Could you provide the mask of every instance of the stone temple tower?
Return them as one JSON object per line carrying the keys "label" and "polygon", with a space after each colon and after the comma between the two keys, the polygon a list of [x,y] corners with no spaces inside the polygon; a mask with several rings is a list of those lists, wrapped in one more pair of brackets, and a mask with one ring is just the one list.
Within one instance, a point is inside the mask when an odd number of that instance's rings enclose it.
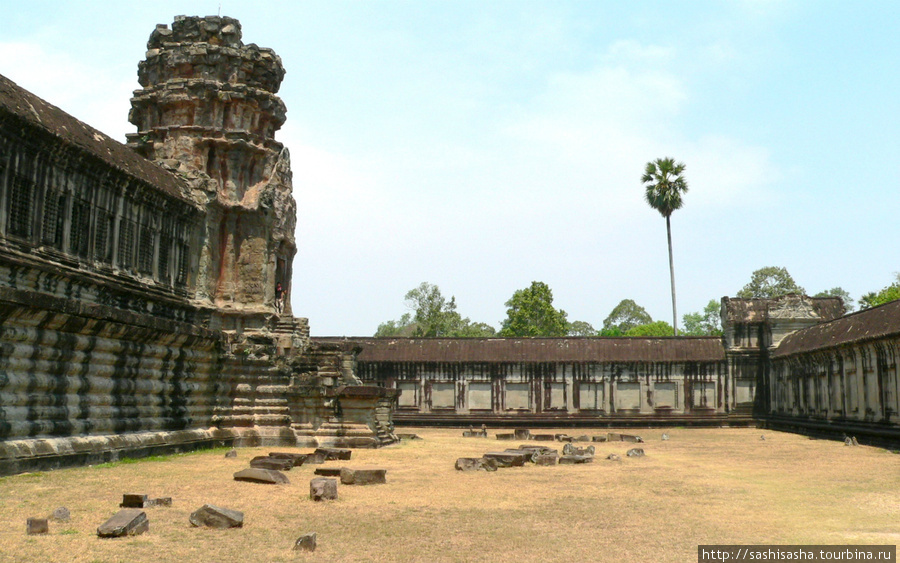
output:
{"label": "stone temple tower", "polygon": [[285,72],[280,58],[271,50],[241,43],[241,24],[231,17],[177,17],[171,27],[159,24],[150,37],[145,60],[139,63],[138,76],[142,89],[135,92],[129,119],[139,130],[128,136],[128,145],[142,155],[161,164],[190,181],[192,199],[207,210],[202,253],[193,265],[195,295],[199,305],[211,308],[222,330],[256,330],[268,325],[276,313],[276,284],[282,284],[284,300],[282,315],[291,316],[290,293],[292,261],[296,251],[294,236],[296,205],[292,192],[289,151],[273,138],[285,120],[286,108],[277,94]]}

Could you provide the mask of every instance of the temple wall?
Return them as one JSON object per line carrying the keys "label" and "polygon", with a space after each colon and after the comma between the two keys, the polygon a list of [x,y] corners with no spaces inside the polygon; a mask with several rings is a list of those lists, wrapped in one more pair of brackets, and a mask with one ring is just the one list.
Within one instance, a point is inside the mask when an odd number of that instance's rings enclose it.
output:
{"label": "temple wall", "polygon": [[116,458],[118,452],[161,446],[169,448],[186,447],[200,443],[225,443],[233,434],[220,428],[224,416],[228,416],[235,384],[221,375],[226,361],[221,335],[199,327],[92,304],[0,287],[0,475],[30,468],[48,468]]}
{"label": "temple wall", "polygon": [[900,442],[900,377],[900,334],[895,333],[878,338],[774,358],[770,372],[771,385],[767,417],[775,426],[797,429],[807,432],[835,435],[842,434],[857,436],[860,440],[875,443],[889,442],[895,445]]}
{"label": "temple wall", "polygon": [[611,362],[599,358],[578,362],[507,363],[483,362],[359,361],[357,371],[364,383],[382,386],[399,391],[395,420],[410,423],[436,421],[488,421],[520,419],[531,424],[541,420],[550,423],[606,424],[625,419],[668,420],[672,418],[733,417],[749,414],[753,401],[754,386],[734,387],[724,361],[698,362]]}

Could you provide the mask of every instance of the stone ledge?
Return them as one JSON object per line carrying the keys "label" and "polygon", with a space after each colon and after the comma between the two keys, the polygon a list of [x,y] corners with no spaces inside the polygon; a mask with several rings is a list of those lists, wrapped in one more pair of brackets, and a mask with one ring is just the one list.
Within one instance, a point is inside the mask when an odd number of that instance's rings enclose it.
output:
{"label": "stone ledge", "polygon": [[235,433],[229,430],[210,429],[169,432],[147,432],[128,434],[37,439],[0,442],[0,476],[36,471],[42,471],[112,462],[125,458],[140,458],[155,455],[167,455],[208,448],[232,446],[236,438]]}

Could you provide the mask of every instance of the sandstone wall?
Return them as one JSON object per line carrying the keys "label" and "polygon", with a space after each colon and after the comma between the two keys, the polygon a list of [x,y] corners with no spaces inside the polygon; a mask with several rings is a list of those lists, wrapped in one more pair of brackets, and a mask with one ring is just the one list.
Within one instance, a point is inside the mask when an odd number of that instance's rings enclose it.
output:
{"label": "sandstone wall", "polygon": [[896,302],[856,313],[788,335],[772,355],[768,409],[765,414],[771,425],[813,433],[836,436],[844,434],[856,436],[864,442],[898,444],[900,439],[900,303]]}

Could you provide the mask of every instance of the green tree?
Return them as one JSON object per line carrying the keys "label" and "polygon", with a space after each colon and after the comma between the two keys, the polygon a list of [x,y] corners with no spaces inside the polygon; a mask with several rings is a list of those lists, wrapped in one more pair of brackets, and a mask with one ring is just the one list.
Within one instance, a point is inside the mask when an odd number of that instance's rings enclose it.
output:
{"label": "green tree", "polygon": [[645,309],[629,299],[624,299],[612,310],[603,323],[602,336],[619,336],[623,335],[632,328],[641,325],[653,322],[651,316],[647,313]]}
{"label": "green tree", "polygon": [[709,301],[706,307],[700,312],[689,313],[683,316],[684,329],[682,334],[690,336],[718,336],[722,335],[720,312],[720,303],[714,299]]}
{"label": "green tree", "polygon": [[394,337],[399,336],[404,337],[408,337],[412,336],[416,326],[413,322],[410,313],[405,313],[398,321],[393,320],[384,322],[379,325],[374,335],[376,337]]}
{"label": "green tree", "polygon": [[671,158],[666,157],[647,163],[642,178],[642,182],[645,186],[645,198],[648,204],[666,219],[673,314],[673,334],[677,337],[677,321],[674,267],[670,218],[672,213],[683,206],[682,194],[688,193],[688,184],[682,175],[685,168],[685,163],[677,163]]}
{"label": "green tree", "polygon": [[860,308],[865,309],[877,306],[900,299],[900,272],[896,276],[896,281],[892,284],[884,288],[878,292],[871,292],[864,295],[860,298]]}
{"label": "green tree", "polygon": [[846,314],[853,310],[854,301],[847,291],[840,287],[836,287],[831,289],[817,293],[812,297],[837,297],[841,298],[843,306],[843,313]]}
{"label": "green tree", "polygon": [[566,312],[562,310],[557,310],[552,304],[553,299],[551,290],[547,284],[535,281],[527,288],[515,291],[513,295],[505,304],[507,308],[507,317],[503,322],[499,335],[507,337],[561,337],[567,335],[569,326]]}
{"label": "green tree", "polygon": [[597,332],[591,324],[584,321],[574,321],[569,324],[567,335],[569,336],[590,337],[597,336]]}
{"label": "green tree", "polygon": [[491,336],[496,333],[495,329],[484,323],[474,323],[468,318],[463,318],[456,310],[455,297],[451,297],[449,301],[443,296],[438,286],[424,282],[405,294],[405,304],[412,312],[406,313],[397,321],[390,321],[380,324],[375,334],[376,337],[396,336],[413,337],[474,337]]}
{"label": "green tree", "polygon": [[673,335],[673,327],[664,321],[656,321],[650,323],[637,326],[630,329],[623,335],[627,337],[667,337]]}
{"label": "green tree", "polygon": [[469,318],[463,318],[459,328],[448,336],[465,338],[488,337],[495,336],[497,332],[495,328],[485,323],[477,322],[471,322]]}
{"label": "green tree", "polygon": [[753,272],[750,282],[743,287],[736,295],[741,298],[774,298],[789,294],[805,294],[805,290],[796,283],[786,269],[782,267],[764,267]]}

